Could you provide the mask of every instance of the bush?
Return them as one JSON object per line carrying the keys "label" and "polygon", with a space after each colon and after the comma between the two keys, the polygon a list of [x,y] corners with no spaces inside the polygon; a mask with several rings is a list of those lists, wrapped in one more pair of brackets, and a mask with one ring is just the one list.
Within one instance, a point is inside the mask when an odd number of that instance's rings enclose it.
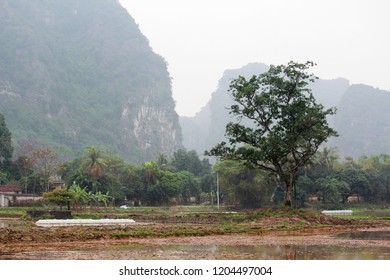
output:
{"label": "bush", "polygon": [[50,192],[48,192],[44,193],[43,198],[44,202],[54,203],[55,204],[59,206],[60,206],[61,211],[64,205],[67,205],[73,201],[75,197],[74,193],[67,190],[68,189],[64,189],[60,188],[62,189],[56,189]]}

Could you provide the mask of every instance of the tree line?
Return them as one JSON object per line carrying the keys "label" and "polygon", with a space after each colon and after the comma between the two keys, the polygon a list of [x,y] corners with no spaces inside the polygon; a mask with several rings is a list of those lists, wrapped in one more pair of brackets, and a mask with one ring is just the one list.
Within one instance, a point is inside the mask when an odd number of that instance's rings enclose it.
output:
{"label": "tree line", "polygon": [[[335,148],[322,147],[315,155],[307,166],[299,170],[299,176],[292,193],[293,206],[302,207],[330,208],[337,209],[347,207],[354,203],[362,203],[381,206],[386,208],[390,206],[390,155],[384,154],[367,157],[363,156],[358,159],[347,157],[341,161]],[[284,205],[285,189],[276,176],[262,170],[250,168],[242,162],[229,160],[225,160],[216,164],[215,168],[219,174],[222,201],[227,204],[237,204],[243,207],[259,207]]]}
{"label": "tree line", "polygon": [[99,201],[99,196],[104,204],[109,200],[117,204],[122,203],[153,205],[199,203],[206,200],[210,201],[213,181],[212,167],[207,159],[201,160],[195,151],[189,151],[182,149],[178,150],[169,158],[164,154],[160,154],[153,160],[147,161],[139,165],[126,162],[113,151],[105,150],[95,146],[89,147],[77,158],[63,162],[59,156],[52,148],[29,142],[23,142],[18,145],[13,154],[2,161],[0,175],[0,184],[9,184],[18,185],[24,193],[42,194],[52,191],[54,182],[62,181],[76,196],[78,202],[86,202],[88,195],[89,203]]}

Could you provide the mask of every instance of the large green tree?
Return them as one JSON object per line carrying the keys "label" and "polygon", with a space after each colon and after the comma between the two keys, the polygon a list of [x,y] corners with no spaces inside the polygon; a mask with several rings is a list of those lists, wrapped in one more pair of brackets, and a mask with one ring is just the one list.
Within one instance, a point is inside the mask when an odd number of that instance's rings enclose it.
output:
{"label": "large green tree", "polygon": [[200,160],[196,152],[197,151],[191,150],[192,151],[187,151],[183,149],[179,149],[179,150],[175,152],[171,161],[171,164],[176,171],[188,171],[192,173],[197,176],[201,176],[208,173],[211,173],[211,166],[207,159]]}
{"label": "large green tree", "polygon": [[293,189],[298,177],[298,170],[307,164],[319,147],[323,143],[331,136],[337,136],[337,132],[328,126],[327,116],[335,113],[335,108],[326,109],[320,104],[316,102],[308,85],[315,81],[316,77],[306,71],[314,66],[313,62],[302,63],[291,62],[286,65],[273,66],[266,72],[257,76],[253,76],[248,80],[241,76],[231,82],[230,91],[235,102],[230,108],[230,114],[237,116],[237,121],[229,123],[226,127],[226,134],[229,144],[222,142],[205,154],[227,159],[241,160],[252,166],[277,174],[279,178],[286,187],[285,205],[291,206]]}

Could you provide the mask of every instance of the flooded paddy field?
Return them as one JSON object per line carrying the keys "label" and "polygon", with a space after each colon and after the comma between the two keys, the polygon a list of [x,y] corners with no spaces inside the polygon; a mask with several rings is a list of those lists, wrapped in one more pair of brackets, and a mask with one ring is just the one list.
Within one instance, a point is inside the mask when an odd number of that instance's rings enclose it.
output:
{"label": "flooded paddy field", "polygon": [[283,260],[287,259],[308,260],[346,259],[377,260],[390,260],[390,224],[389,220],[359,221],[320,216],[312,216],[302,212],[304,214],[262,216],[256,215],[256,218],[234,214],[231,219],[218,220],[215,216],[207,219],[198,215],[192,216],[178,222],[173,219],[167,219],[163,222],[150,220],[123,227],[76,227],[42,228],[35,226],[33,222],[16,219],[0,219],[0,259],[64,260],[70,259],[103,260],[131,259],[140,260],[153,259],[157,260],[170,259],[208,259],[213,260],[234,259],[241,260],[268,259]]}
{"label": "flooded paddy field", "polygon": [[[381,236],[388,236],[390,228],[379,231],[368,232],[358,232],[332,235],[298,236],[264,236],[242,235],[156,238],[124,240],[119,241],[111,240],[91,242],[73,242],[66,244],[55,243],[37,244],[13,244],[16,248],[0,253],[0,259],[44,259],[49,260],[58,259],[62,260],[71,259],[104,260],[127,259],[136,259],[140,260],[151,259],[161,260],[166,259],[244,259],[248,260],[267,259],[286,260],[290,259],[301,260],[335,260],[339,259],[352,260],[390,260],[390,240],[374,236],[377,232]],[[354,234],[360,233],[361,236],[368,235],[363,239],[349,238],[347,234]]]}

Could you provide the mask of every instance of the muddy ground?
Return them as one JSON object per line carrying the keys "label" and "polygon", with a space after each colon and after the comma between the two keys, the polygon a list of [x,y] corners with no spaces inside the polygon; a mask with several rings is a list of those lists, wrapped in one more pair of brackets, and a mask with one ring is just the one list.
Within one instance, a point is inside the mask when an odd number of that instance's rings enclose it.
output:
{"label": "muddy ground", "polygon": [[[0,228],[0,259],[79,259],[102,260],[129,259],[252,259],[254,255],[245,251],[239,252],[226,250],[216,251],[212,249],[222,245],[228,248],[251,246],[294,246],[298,245],[313,246],[334,246],[346,248],[357,247],[362,248],[366,247],[390,250],[390,240],[354,240],[350,239],[334,238],[335,234],[345,232],[368,231],[390,231],[390,222],[386,220],[366,221],[359,221],[321,216],[303,215],[298,214],[290,216],[241,217],[229,219],[225,217],[221,220],[214,217],[189,217],[177,219],[147,220],[124,227],[61,227],[43,228],[35,226],[33,222],[26,222],[14,227]],[[166,250],[161,248],[171,248]]]}

